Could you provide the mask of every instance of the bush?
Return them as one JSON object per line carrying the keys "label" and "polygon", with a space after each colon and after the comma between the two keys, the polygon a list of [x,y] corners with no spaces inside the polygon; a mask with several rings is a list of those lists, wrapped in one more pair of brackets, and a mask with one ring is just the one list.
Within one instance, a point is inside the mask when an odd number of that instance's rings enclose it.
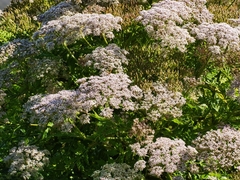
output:
{"label": "bush", "polygon": [[[195,0],[129,1],[90,1],[68,0],[63,2],[47,0],[21,1],[16,0],[0,16],[0,131],[2,135],[0,139],[0,176],[4,179],[127,179],[237,179],[240,162],[238,157],[239,99],[239,65],[240,38],[239,21],[235,15],[229,21],[227,16],[221,17],[217,9],[223,6],[226,12],[228,8],[234,8],[237,4],[230,5],[222,1],[218,3]],[[216,15],[211,14],[208,8]]]}

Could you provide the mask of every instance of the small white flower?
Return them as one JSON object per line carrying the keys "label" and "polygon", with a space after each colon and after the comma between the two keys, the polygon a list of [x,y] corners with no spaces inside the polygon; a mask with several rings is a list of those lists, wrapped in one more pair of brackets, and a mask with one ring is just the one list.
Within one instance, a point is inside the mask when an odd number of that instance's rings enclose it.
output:
{"label": "small white flower", "polygon": [[117,163],[113,163],[111,164],[106,164],[99,170],[94,171],[94,172],[91,177],[93,177],[94,180],[100,180],[98,179],[105,180],[124,180],[122,179],[130,180],[141,179],[143,176],[139,173],[138,173],[134,170],[128,165],[124,163],[119,164]]}
{"label": "small white flower", "polygon": [[142,160],[137,161],[134,165],[134,169],[138,171],[143,171],[143,170],[146,166],[146,161]]}
{"label": "small white flower", "polygon": [[73,43],[77,40],[81,39],[88,35],[98,36],[102,35],[106,35],[107,38],[114,38],[112,31],[116,30],[117,31],[121,30],[121,24],[122,18],[118,17],[115,17],[111,14],[86,14],[76,13],[72,15],[64,15],[57,19],[49,21],[45,24],[37,31],[33,35],[33,39],[41,42],[38,42],[39,45],[46,44],[51,42],[57,45],[66,43],[68,45]]}
{"label": "small white flower", "polygon": [[200,161],[204,162],[205,166],[206,171],[216,171],[220,169],[230,169],[234,166],[239,166],[240,158],[240,157],[235,155],[240,153],[240,132],[237,130],[228,126],[224,126],[222,129],[212,130],[207,132],[206,134],[195,139],[193,142],[197,151],[199,152],[197,158]]}
{"label": "small white flower", "polygon": [[38,147],[34,145],[31,146],[21,142],[18,147],[15,147],[11,149],[9,155],[4,158],[4,162],[10,164],[10,166],[9,171],[10,175],[16,175],[18,172],[22,178],[25,179],[29,179],[36,174],[39,170],[43,170],[43,167],[48,163],[49,159],[45,156],[49,154],[50,153],[46,150],[38,150]]}

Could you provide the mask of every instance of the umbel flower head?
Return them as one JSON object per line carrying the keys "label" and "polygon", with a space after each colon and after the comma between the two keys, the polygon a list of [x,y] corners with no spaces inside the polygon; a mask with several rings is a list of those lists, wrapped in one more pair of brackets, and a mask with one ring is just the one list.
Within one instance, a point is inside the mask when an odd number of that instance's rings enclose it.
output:
{"label": "umbel flower head", "polygon": [[94,50],[91,54],[87,54],[84,58],[85,59],[83,60],[88,62],[84,65],[88,66],[93,65],[94,68],[99,70],[101,75],[112,73],[123,73],[123,64],[128,64],[128,60],[125,56],[129,53],[125,50],[123,50],[119,48],[116,44],[109,44],[107,47],[103,48],[104,47],[99,47]]}
{"label": "umbel flower head", "polygon": [[208,171],[215,171],[223,169],[227,170],[228,168],[229,170],[233,167],[239,168],[240,164],[240,131],[237,130],[228,126],[224,126],[223,128],[215,130],[208,131],[205,135],[201,136],[200,136],[193,141],[193,143],[195,147],[198,152],[197,160],[201,161],[205,164],[204,169]]}
{"label": "umbel flower head", "polygon": [[133,180],[142,179],[143,176],[139,173],[133,169],[128,165],[124,163],[119,164],[117,163],[113,163],[111,164],[105,164],[101,169],[101,170],[94,171],[94,172],[92,175],[93,179],[96,180],[118,180],[116,179],[123,180]]}
{"label": "umbel flower head", "polygon": [[119,31],[121,28],[120,24],[123,19],[119,17],[115,17],[111,14],[85,14],[77,13],[71,16],[62,16],[56,20],[49,21],[48,23],[43,25],[39,30],[34,33],[33,38],[38,46],[46,46],[48,50],[53,49],[55,44],[57,45],[66,43],[68,45],[73,43],[77,40],[81,39],[88,35],[99,36],[103,35],[107,38],[112,39],[114,38],[113,30]]}
{"label": "umbel flower head", "polygon": [[55,20],[59,18],[64,15],[67,16],[71,16],[78,12],[77,10],[77,6],[70,2],[63,2],[65,1],[61,2],[55,6],[53,6],[48,10],[42,14],[38,16],[38,20],[44,24],[52,20]]}
{"label": "umbel flower head", "polygon": [[143,144],[137,143],[130,145],[131,148],[134,153],[146,160],[140,160],[136,162],[134,166],[136,170],[142,171],[145,167],[148,170],[150,175],[160,178],[163,172],[166,172],[171,174],[175,172],[181,171],[181,172],[185,171],[187,167],[186,162],[192,160],[194,160],[197,154],[197,153],[196,149],[190,146],[185,146],[185,142],[183,140],[179,139],[172,140],[168,138],[164,137],[159,137],[161,138],[157,138],[155,142],[150,142]]}
{"label": "umbel flower head", "polygon": [[120,109],[124,111],[133,111],[137,109],[137,103],[133,100],[142,98],[142,90],[137,86],[131,85],[132,81],[128,78],[127,74],[119,73],[117,74],[112,74],[101,76],[92,76],[88,78],[83,78],[77,81],[80,83],[79,90],[80,94],[78,98],[77,97],[77,102],[79,105],[81,112],[87,115],[90,111],[97,107],[102,107],[102,113],[101,111],[102,116],[109,118],[113,116],[113,109]]}
{"label": "umbel flower head", "polygon": [[151,89],[145,90],[143,93],[143,98],[141,102],[140,101],[139,109],[141,109],[145,110],[147,117],[147,119],[151,121],[156,122],[159,118],[164,117],[168,118],[169,117],[178,117],[182,116],[182,111],[181,107],[186,103],[185,99],[180,92],[174,92],[170,91],[160,83],[159,82],[155,82],[154,84],[153,82]]}
{"label": "umbel flower head", "polygon": [[38,52],[37,48],[36,48],[34,43],[27,39],[13,39],[15,40],[6,43],[1,46],[0,47],[0,65],[8,60],[8,58],[25,58],[29,56],[37,54]]}
{"label": "umbel flower head", "polygon": [[54,127],[62,131],[70,132],[73,127],[73,123],[78,119],[82,124],[90,123],[90,115],[91,111],[97,108],[101,109],[100,115],[106,118],[112,118],[114,109],[120,109],[123,111],[133,111],[137,109],[137,104],[134,100],[142,98],[142,90],[137,86],[131,85],[131,81],[126,74],[119,73],[121,74],[111,74],[104,76],[93,76],[86,78],[79,79],[77,82],[81,84],[77,90],[62,90],[55,94],[39,95],[32,96],[23,106],[24,110],[23,117],[24,119],[28,119],[31,124],[37,122],[39,126],[46,127],[49,122],[53,123]]}
{"label": "umbel flower head", "polygon": [[[212,19],[212,16],[207,9],[203,3],[199,1],[187,1],[181,0],[177,1],[171,0],[165,0],[158,3],[153,4],[151,9],[141,11],[140,16],[136,19],[139,21],[145,26],[145,28],[149,35],[155,39],[161,40],[160,44],[164,48],[175,49],[176,47],[179,51],[184,52],[186,51],[186,45],[195,41],[195,38],[190,35],[187,28],[189,24],[193,24],[193,19],[199,23],[206,21],[211,23]],[[198,10],[200,7],[201,11]]]}
{"label": "umbel flower head", "polygon": [[65,119],[76,119],[78,113],[77,108],[75,101],[77,97],[77,92],[73,90],[72,91],[68,90],[63,90],[55,94],[41,95],[39,95],[31,96],[29,100],[25,103],[23,107],[24,109],[23,118],[27,119],[28,115],[30,115],[28,119],[30,123],[35,123],[37,122],[40,127],[46,127],[49,122],[52,122],[54,126],[55,127],[65,132],[70,132],[73,126],[73,125]]}
{"label": "umbel flower head", "polygon": [[193,28],[191,33],[199,40],[203,40],[208,43],[210,52],[215,55],[217,55],[221,54],[227,50],[232,52],[240,50],[240,29],[232,27],[228,24],[224,23],[203,23]]}
{"label": "umbel flower head", "polygon": [[4,105],[6,95],[7,95],[1,88],[0,90],[0,117],[2,120],[2,116],[6,114],[3,110],[2,107],[3,103]]}
{"label": "umbel flower head", "polygon": [[4,162],[10,165],[9,171],[10,175],[15,175],[20,174],[20,177],[24,179],[25,180],[29,179],[32,177],[36,179],[44,179],[41,175],[38,171],[44,170],[43,169],[43,167],[48,164],[49,160],[47,156],[48,155],[50,154],[48,150],[37,150],[39,149],[37,146],[33,145],[27,145],[23,142],[21,142],[18,147],[13,147],[10,151],[9,155],[4,158]]}

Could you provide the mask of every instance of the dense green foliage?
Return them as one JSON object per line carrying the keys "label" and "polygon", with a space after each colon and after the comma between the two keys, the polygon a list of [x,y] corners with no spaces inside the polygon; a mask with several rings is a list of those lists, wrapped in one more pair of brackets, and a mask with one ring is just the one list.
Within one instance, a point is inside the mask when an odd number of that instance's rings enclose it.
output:
{"label": "dense green foliage", "polygon": [[[221,55],[222,59],[214,56],[209,52],[209,44],[205,41],[200,39],[186,45],[186,51],[182,51],[177,48],[163,47],[159,45],[162,41],[149,35],[143,24],[136,20],[140,11],[151,9],[153,2],[149,0],[145,2],[131,1],[118,4],[101,4],[103,8],[98,12],[90,2],[84,0],[82,4],[72,1],[74,7],[80,12],[89,8],[88,12],[105,14],[110,13],[123,19],[121,31],[113,30],[114,39],[106,38],[104,34],[97,36],[91,35],[80,38],[68,44],[67,40],[63,43],[57,44],[50,50],[45,46],[39,46],[33,53],[29,52],[8,51],[2,57],[0,53],[0,180],[24,179],[20,171],[10,176],[9,169],[11,162],[6,162],[4,158],[9,155],[10,148],[21,146],[18,143],[23,142],[30,147],[36,145],[41,150],[48,150],[49,163],[44,168],[39,170],[36,176],[32,175],[29,179],[43,179],[63,180],[70,179],[77,180],[92,179],[91,175],[106,164],[117,163],[126,163],[133,169],[135,163],[139,160],[149,160],[151,156],[141,157],[131,149],[130,145],[142,141],[146,137],[139,132],[135,135],[133,129],[136,118],[149,129],[154,130],[154,141],[161,136],[171,139],[182,139],[188,146],[193,146],[192,141],[212,130],[216,130],[226,125],[239,129],[240,125],[239,87],[237,82],[239,78],[239,51],[231,51],[227,47]],[[47,101],[49,94],[55,95],[64,90],[77,90],[80,86],[77,80],[87,77],[106,77],[94,65],[86,66],[86,55],[92,53],[97,47],[105,47],[113,43],[128,52],[127,57],[129,63],[122,63],[123,73],[127,74],[131,82],[127,88],[136,85],[146,92],[150,91],[155,97],[159,92],[155,89],[155,84],[159,83],[167,87],[166,94],[181,92],[186,102],[182,104],[177,102],[176,108],[181,110],[182,116],[175,116],[172,112],[175,106],[170,107],[170,112],[164,113],[155,121],[151,121],[148,116],[149,112],[158,108],[158,104],[154,104],[148,109],[124,110],[124,105],[114,109],[112,117],[108,118],[101,114],[104,108],[112,107],[108,101],[107,105],[97,106],[91,109],[86,113],[90,119],[90,123],[81,123],[81,119],[84,112],[78,109],[75,118],[64,116],[64,122],[68,122],[72,127],[70,132],[61,131],[54,121],[55,113],[45,125],[41,126],[37,119],[40,115],[31,113],[30,108],[34,109],[39,105],[39,112],[44,105],[44,101],[42,106],[36,101],[37,106],[29,105],[30,97],[39,95]],[[0,16],[0,45],[1,51],[9,43],[19,39],[26,39],[31,43],[37,42],[33,34],[44,26],[44,22],[38,21],[37,17],[62,1],[46,0],[35,0],[31,3],[27,0],[13,2]],[[240,179],[237,168],[240,164],[235,164],[230,168],[206,171],[204,162],[188,160],[186,164],[196,163],[200,170],[195,174],[188,169],[171,173],[165,172],[159,177],[149,174],[149,169],[144,169],[136,179],[173,179],[180,176],[184,179],[210,179],[210,176],[219,179]],[[216,15],[213,21],[231,23],[227,19],[239,17],[233,9],[239,6],[238,2],[212,1],[207,2],[207,8]],[[135,97],[131,97],[132,102],[142,104],[142,99]],[[73,109],[77,100],[69,103],[65,108]],[[233,13],[219,13],[219,6],[225,11]],[[175,94],[170,97],[176,102],[178,96]],[[108,74],[117,74],[113,69]],[[39,39],[44,39],[44,34],[41,34]],[[90,82],[89,78],[81,83]],[[22,41],[16,42],[23,46]],[[48,113],[42,111],[43,116]],[[35,120],[30,119],[36,115]],[[63,113],[61,108],[59,114]],[[61,102],[65,104],[65,99]]]}

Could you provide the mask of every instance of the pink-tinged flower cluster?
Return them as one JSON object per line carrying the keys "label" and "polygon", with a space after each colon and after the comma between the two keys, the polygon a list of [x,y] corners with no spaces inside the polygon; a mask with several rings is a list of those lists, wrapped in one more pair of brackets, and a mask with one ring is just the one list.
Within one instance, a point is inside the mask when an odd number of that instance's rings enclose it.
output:
{"label": "pink-tinged flower cluster", "polygon": [[129,53],[125,50],[123,50],[119,48],[116,44],[109,44],[107,47],[103,48],[104,47],[99,47],[94,50],[91,54],[87,54],[84,58],[84,61],[86,61],[86,66],[91,66],[92,64],[94,68],[98,70],[99,70],[101,75],[112,73],[122,73],[124,72],[123,67],[124,63],[126,65],[128,64],[128,60],[125,56]]}
{"label": "pink-tinged flower cluster", "polygon": [[91,111],[98,107],[101,110],[100,115],[106,118],[112,118],[114,109],[120,109],[124,111],[133,111],[137,109],[137,105],[134,100],[142,98],[141,93],[142,91],[139,87],[131,85],[131,80],[129,80],[127,75],[123,74],[110,74],[106,76],[92,76],[87,78],[83,78],[77,81],[81,84],[77,90],[64,90],[59,92],[55,94],[41,95],[37,95],[30,97],[29,101],[24,105],[24,112],[23,117],[27,119],[28,118],[31,123],[35,123],[37,120],[38,125],[44,127],[50,122],[52,122],[56,128],[62,131],[70,132],[73,127],[73,123],[78,119],[82,124],[89,123],[90,121],[90,115]]}
{"label": "pink-tinged flower cluster", "polygon": [[[39,95],[31,96],[29,100],[25,103],[23,107],[24,109],[23,118],[27,118],[28,119],[30,123],[37,123],[41,127],[46,127],[50,121],[51,122],[52,122],[54,126],[55,127],[65,132],[70,132],[73,127],[73,124],[67,119],[71,119],[75,120],[77,118],[78,110],[75,99],[76,99],[78,94],[76,91],[64,90],[57,93],[58,94]],[[29,117],[27,116],[30,115]]]}
{"label": "pink-tinged flower cluster", "polygon": [[146,167],[149,173],[149,174],[156,177],[161,178],[162,173],[165,172],[172,174],[175,172],[182,172],[186,170],[187,168],[186,162],[191,161],[189,160],[194,160],[197,154],[197,153],[196,149],[190,146],[186,146],[184,141],[180,139],[171,140],[171,139],[163,137],[159,137],[161,138],[157,138],[155,142],[148,143],[144,144],[137,143],[130,145],[131,148],[134,153],[146,160],[140,160],[136,162],[134,166],[136,170],[142,171]]}
{"label": "pink-tinged flower cluster", "polygon": [[8,58],[25,58],[29,56],[37,54],[38,52],[37,47],[36,49],[35,44],[27,39],[13,39],[15,40],[6,43],[1,46],[0,47],[0,65],[8,60]]}
{"label": "pink-tinged flower cluster", "polygon": [[55,6],[52,7],[48,10],[42,14],[38,16],[38,20],[44,24],[52,20],[55,20],[59,18],[64,15],[67,16],[71,16],[78,12],[78,8],[73,3],[69,2],[63,2],[65,1],[61,2]]}
{"label": "pink-tinged flower cluster", "polygon": [[140,122],[139,118],[137,118],[133,120],[133,123],[130,133],[131,136],[135,137],[135,138],[137,141],[145,144],[150,143],[153,141],[155,132],[151,127],[151,126],[148,125],[148,121],[146,120],[141,120]]}
{"label": "pink-tinged flower cluster", "polygon": [[228,90],[226,94],[233,99],[238,101],[239,103],[240,101],[240,79],[239,75],[236,75],[233,80],[232,79],[231,85]]}
{"label": "pink-tinged flower cluster", "polygon": [[160,83],[153,83],[153,85],[151,89],[144,91],[142,100],[140,103],[139,109],[142,109],[146,111],[148,121],[149,120],[155,122],[158,120],[162,117],[178,117],[182,116],[182,111],[181,107],[186,103],[185,99],[180,92],[174,92],[170,91]]}
{"label": "pink-tinged flower cluster", "polygon": [[94,172],[91,177],[94,179],[92,180],[118,180],[116,179],[123,180],[131,180],[142,179],[143,177],[144,176],[139,173],[138,173],[133,169],[131,169],[131,167],[125,163],[114,163],[110,164],[105,164],[101,169],[101,170],[94,171]]}
{"label": "pink-tinged flower cluster", "polygon": [[204,135],[199,137],[192,142],[195,146],[195,147],[198,152],[197,160],[203,162],[205,166],[204,165],[204,169],[207,171],[215,171],[224,169],[226,170],[230,169],[229,170],[233,167],[239,167],[240,165],[240,131],[237,130],[228,126],[226,126],[221,129],[213,130],[209,131]]}
{"label": "pink-tinged flower cluster", "polygon": [[104,76],[92,76],[87,78],[83,78],[78,81],[78,83],[81,83],[78,89],[81,95],[77,98],[77,102],[79,105],[81,112],[86,114],[94,108],[97,107],[102,107],[102,111],[101,113],[104,117],[108,117],[108,118],[113,116],[113,109],[121,109],[124,111],[133,111],[137,109],[137,104],[133,99],[140,99],[142,91],[139,87],[131,85],[131,81],[126,74],[118,73],[120,74],[111,74]]}
{"label": "pink-tinged flower cluster", "polygon": [[210,13],[206,6],[207,0],[177,0],[177,1],[186,3],[186,5],[192,9],[192,15],[194,20],[197,20],[198,23],[209,22],[209,23],[213,22],[213,14]]}
{"label": "pink-tinged flower cluster", "polygon": [[[181,1],[165,0],[158,3],[153,4],[152,8],[148,10],[144,10],[140,12],[140,16],[136,19],[144,25],[146,30],[150,36],[161,41],[160,43],[162,47],[172,49],[176,48],[182,52],[186,52],[186,45],[195,41],[195,38],[191,36],[189,32],[187,27],[191,24],[193,19],[200,23],[203,21],[212,22],[212,16],[207,9],[203,3],[198,1]],[[200,6],[202,10],[197,10]]]}
{"label": "pink-tinged flower cluster", "polygon": [[30,115],[29,120],[32,124],[37,121],[39,125],[45,127],[49,122],[53,122],[54,126],[63,131],[70,132],[73,125],[66,119],[71,119],[73,124],[77,118],[83,124],[90,122],[90,114],[97,108],[100,116],[107,118],[112,118],[114,114],[114,109],[120,109],[123,111],[138,111],[140,110],[146,112],[146,119],[155,122],[163,116],[168,117],[178,117],[182,115],[181,106],[185,103],[185,99],[183,98],[181,93],[175,93],[168,90],[160,84],[155,84],[151,90],[144,92],[136,85],[131,85],[132,83],[126,74],[119,73],[117,74],[110,74],[99,76],[93,76],[80,79],[77,82],[81,84],[77,90],[67,90],[61,91],[55,94],[41,95],[37,95],[30,97],[29,101],[24,106],[24,116],[26,119],[28,114]]}
{"label": "pink-tinged flower cluster", "polygon": [[[11,62],[13,63],[9,63],[5,68],[0,69],[0,88],[2,89],[11,88],[14,84],[14,83],[18,82],[21,77],[20,75],[19,77],[20,73],[19,71],[18,71],[20,67],[19,63],[15,62]],[[14,73],[11,72],[16,72]]]}
{"label": "pink-tinged flower cluster", "polygon": [[228,24],[224,23],[203,23],[199,25],[192,29],[192,35],[193,33],[197,40],[203,40],[207,42],[209,46],[209,51],[216,55],[217,55],[221,54],[227,50],[232,52],[240,50],[240,29],[232,27]]}
{"label": "pink-tinged flower cluster", "polygon": [[28,74],[27,74],[29,78],[28,77],[28,82],[34,83],[35,81],[40,80],[43,86],[47,87],[47,90],[49,90],[55,87],[56,81],[56,79],[59,75],[60,71],[64,69],[66,67],[64,67],[61,59],[52,58],[46,57],[42,57],[41,59],[35,58],[28,61],[28,68],[29,66]]}
{"label": "pink-tinged flower cluster", "polygon": [[48,150],[37,150],[39,149],[37,146],[33,145],[26,145],[23,143],[19,143],[19,146],[11,149],[9,155],[7,156],[3,159],[5,163],[10,166],[9,171],[10,175],[19,175],[20,173],[20,177],[25,180],[32,178],[37,179],[43,179],[43,177],[37,172],[43,170],[43,167],[48,164],[49,160],[50,159],[46,156],[50,154]]}
{"label": "pink-tinged flower cluster", "polygon": [[7,94],[2,90],[0,88],[0,119],[2,119],[2,116],[6,114],[3,110],[2,107],[2,106],[5,102],[5,98]]}
{"label": "pink-tinged flower cluster", "polygon": [[116,30],[117,31],[121,30],[121,26],[122,18],[118,17],[115,17],[111,14],[85,14],[77,13],[71,16],[62,16],[56,20],[49,21],[48,23],[43,25],[39,30],[34,33],[33,38],[38,46],[47,46],[48,50],[52,50],[55,44],[59,45],[64,43],[68,44],[72,44],[77,40],[81,39],[88,35],[99,36],[104,35],[106,38],[113,39],[114,37],[113,31]]}

